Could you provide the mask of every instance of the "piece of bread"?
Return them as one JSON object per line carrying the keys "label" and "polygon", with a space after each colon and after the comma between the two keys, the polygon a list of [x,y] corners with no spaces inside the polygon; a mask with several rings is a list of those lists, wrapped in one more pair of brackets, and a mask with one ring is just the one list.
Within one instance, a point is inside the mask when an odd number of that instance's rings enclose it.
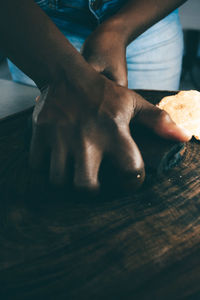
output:
{"label": "piece of bread", "polygon": [[176,124],[188,130],[196,139],[200,140],[200,92],[193,90],[189,90],[191,91],[181,91],[177,94],[172,96],[164,97],[157,106],[161,109],[165,110]]}

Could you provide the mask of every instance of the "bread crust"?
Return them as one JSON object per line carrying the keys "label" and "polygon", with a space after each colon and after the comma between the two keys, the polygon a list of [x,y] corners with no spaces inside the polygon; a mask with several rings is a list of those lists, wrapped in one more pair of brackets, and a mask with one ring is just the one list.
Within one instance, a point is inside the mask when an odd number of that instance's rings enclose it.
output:
{"label": "bread crust", "polygon": [[180,91],[178,94],[171,96],[164,97],[159,103],[157,106],[161,109],[166,111],[170,116],[175,123],[180,126],[187,130],[198,140],[200,140],[200,92],[199,92],[195,90],[191,90],[187,91]]}

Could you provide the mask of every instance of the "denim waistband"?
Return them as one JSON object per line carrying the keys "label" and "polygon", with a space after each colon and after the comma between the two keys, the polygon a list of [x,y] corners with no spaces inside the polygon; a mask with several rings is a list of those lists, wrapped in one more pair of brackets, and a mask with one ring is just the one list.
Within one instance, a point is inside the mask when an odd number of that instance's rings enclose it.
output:
{"label": "denim waistband", "polygon": [[60,20],[64,20],[68,19],[77,22],[90,22],[92,18],[94,23],[100,23],[110,16],[114,14],[125,4],[130,0],[34,0],[42,9],[46,11],[46,13],[52,17],[59,18]]}
{"label": "denim waistband", "polygon": [[[49,16],[60,29],[64,31],[67,30],[67,31],[85,33],[94,30],[96,26],[113,15],[117,13],[120,8],[130,0],[34,0]],[[165,17],[162,22],[166,23],[171,18]],[[177,14],[179,10],[175,10],[172,14]]]}

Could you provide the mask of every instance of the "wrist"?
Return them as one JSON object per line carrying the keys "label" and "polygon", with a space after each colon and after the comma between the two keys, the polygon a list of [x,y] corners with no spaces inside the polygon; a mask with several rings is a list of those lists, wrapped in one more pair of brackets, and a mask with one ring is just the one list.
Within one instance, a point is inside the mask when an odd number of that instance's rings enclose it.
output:
{"label": "wrist", "polygon": [[99,30],[103,31],[108,35],[112,36],[111,40],[113,44],[119,43],[125,48],[128,46],[131,33],[129,31],[127,27],[124,23],[125,23],[123,18],[119,15],[114,15],[114,16],[110,18],[103,23],[99,26]]}
{"label": "wrist", "polygon": [[75,49],[71,54],[68,48],[67,51],[60,49],[59,53],[55,53],[55,57],[51,59],[45,60],[43,66],[41,66],[39,74],[35,81],[38,87],[41,91],[48,86],[55,86],[61,82],[65,82],[66,85],[75,86],[83,89],[91,82],[96,78],[98,74],[85,60]]}
{"label": "wrist", "polygon": [[[58,67],[53,74],[54,74],[46,84],[39,89],[43,92],[47,89],[54,94],[60,91],[69,91],[66,93],[73,93],[73,95],[78,95],[74,99],[75,102],[82,102],[86,101],[85,104],[88,105],[95,105],[99,103],[99,96],[100,98],[99,90],[102,91],[105,83],[104,84],[105,79],[103,75],[100,74],[89,65],[90,64],[85,63],[85,65],[74,66],[74,64],[72,69],[69,68],[69,65],[62,64],[62,66]],[[62,98],[62,93],[56,98]],[[67,101],[68,96],[65,100]]]}
{"label": "wrist", "polygon": [[125,29],[121,20],[121,19],[116,16],[110,18],[104,22],[94,31],[94,35],[99,35],[103,36],[104,40],[107,39],[108,42],[114,46],[115,44],[120,45],[120,47],[124,47],[125,48],[127,44],[127,38]]}

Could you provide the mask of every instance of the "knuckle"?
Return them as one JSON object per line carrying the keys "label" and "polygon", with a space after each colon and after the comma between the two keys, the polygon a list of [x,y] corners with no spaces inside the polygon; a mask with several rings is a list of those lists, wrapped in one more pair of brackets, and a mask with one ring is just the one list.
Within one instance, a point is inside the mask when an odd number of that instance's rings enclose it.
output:
{"label": "knuckle", "polygon": [[123,78],[121,79],[119,79],[116,81],[118,85],[122,86],[123,87],[127,87],[128,85],[128,80]]}
{"label": "knuckle", "polygon": [[109,130],[116,130],[118,127],[118,121],[119,117],[118,116],[118,112],[116,112],[108,110],[103,110],[105,111],[101,111],[99,115],[100,125],[106,128],[106,129],[109,128]]}
{"label": "knuckle", "polygon": [[101,128],[105,128],[112,132],[122,132],[120,131],[124,128],[127,128],[127,124],[129,124],[131,117],[132,110],[132,106],[130,107],[124,103],[123,105],[119,105],[117,108],[118,103],[113,109],[107,109],[103,111],[102,110],[99,115],[100,125],[103,127]]}
{"label": "knuckle", "polygon": [[111,119],[110,118],[109,127],[109,132],[115,136],[119,138],[124,135],[126,130],[127,130],[127,125],[124,119],[124,116],[122,114],[118,114],[115,116]]}

